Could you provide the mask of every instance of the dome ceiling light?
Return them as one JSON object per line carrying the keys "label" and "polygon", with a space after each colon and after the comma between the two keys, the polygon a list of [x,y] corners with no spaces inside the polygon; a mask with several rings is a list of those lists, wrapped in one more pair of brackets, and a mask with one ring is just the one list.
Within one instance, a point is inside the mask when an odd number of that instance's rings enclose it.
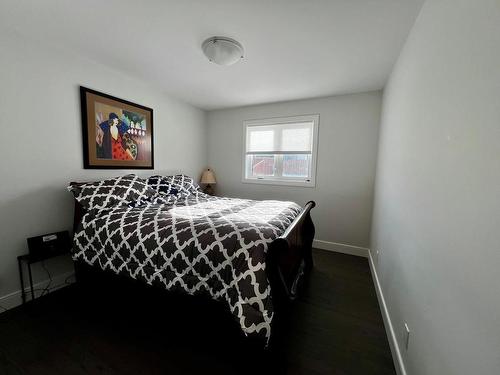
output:
{"label": "dome ceiling light", "polygon": [[207,39],[202,43],[202,50],[205,55],[210,61],[219,65],[231,65],[244,58],[244,50],[242,45],[237,41],[231,38],[214,36]]}

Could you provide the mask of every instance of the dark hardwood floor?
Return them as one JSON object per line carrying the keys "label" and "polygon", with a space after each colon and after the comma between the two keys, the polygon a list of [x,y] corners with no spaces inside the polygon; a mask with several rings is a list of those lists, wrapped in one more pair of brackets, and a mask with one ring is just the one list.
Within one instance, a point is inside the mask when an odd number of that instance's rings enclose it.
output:
{"label": "dark hardwood floor", "polygon": [[300,299],[295,301],[287,319],[280,319],[280,337],[268,351],[251,345],[241,337],[238,327],[218,304],[180,296],[171,296],[154,304],[145,296],[136,296],[133,302],[122,302],[118,293],[103,291],[90,297],[75,286],[64,288],[41,299],[30,307],[14,309],[0,315],[0,375],[37,374],[63,375],[68,374],[309,374],[374,374],[378,375],[395,374],[390,351],[367,260],[353,256],[314,250],[315,267],[307,283],[303,285]]}

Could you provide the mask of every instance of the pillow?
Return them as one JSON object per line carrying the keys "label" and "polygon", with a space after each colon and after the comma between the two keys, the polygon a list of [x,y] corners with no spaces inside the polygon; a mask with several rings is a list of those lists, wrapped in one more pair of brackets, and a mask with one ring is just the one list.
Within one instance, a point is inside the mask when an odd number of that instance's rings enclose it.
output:
{"label": "pillow", "polygon": [[171,181],[167,179],[167,177],[156,175],[157,176],[152,176],[147,179],[146,178],[146,182],[150,188],[154,190],[156,193],[160,193],[166,195],[177,195],[179,191],[177,188],[175,188]]}
{"label": "pillow", "polygon": [[178,175],[174,176],[174,180],[176,184],[177,183],[182,186],[182,190],[192,193],[201,192],[201,189],[199,185],[195,181],[193,178],[186,175]]}
{"label": "pillow", "polygon": [[121,204],[128,204],[140,200],[148,200],[152,198],[156,195],[155,191],[149,187],[147,183],[134,174],[127,175],[101,181],[76,185],[72,185],[68,186],[68,190],[72,192],[75,198],[84,208],[88,210],[109,208]]}
{"label": "pillow", "polygon": [[184,196],[187,196],[201,192],[199,185],[194,181],[194,179],[188,176],[180,174],[181,175],[169,176],[160,176],[158,175],[150,177],[146,180],[149,186],[157,192],[163,194],[172,194],[176,195],[180,193]]}

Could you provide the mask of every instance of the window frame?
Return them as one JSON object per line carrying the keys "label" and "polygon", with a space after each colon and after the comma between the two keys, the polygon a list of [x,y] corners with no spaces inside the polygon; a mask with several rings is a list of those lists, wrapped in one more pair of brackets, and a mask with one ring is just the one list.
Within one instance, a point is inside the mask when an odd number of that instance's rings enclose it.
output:
{"label": "window frame", "polygon": [[[312,114],[308,115],[302,115],[249,120],[243,121],[243,128],[242,167],[242,183],[289,186],[302,187],[316,187],[316,181],[317,155],[318,148],[319,114]],[[264,177],[247,177],[247,126],[268,126],[292,123],[299,123],[301,122],[313,122],[313,134],[311,156],[311,168],[309,181],[292,177],[274,176]],[[268,155],[278,155],[276,154],[265,154]]]}

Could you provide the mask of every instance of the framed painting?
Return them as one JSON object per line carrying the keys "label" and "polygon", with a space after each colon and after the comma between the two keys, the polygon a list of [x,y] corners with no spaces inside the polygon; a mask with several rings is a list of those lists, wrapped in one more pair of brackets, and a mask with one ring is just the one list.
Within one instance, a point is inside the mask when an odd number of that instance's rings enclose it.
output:
{"label": "framed painting", "polygon": [[153,130],[153,109],[80,86],[82,121],[83,147],[84,169],[154,169]]}

